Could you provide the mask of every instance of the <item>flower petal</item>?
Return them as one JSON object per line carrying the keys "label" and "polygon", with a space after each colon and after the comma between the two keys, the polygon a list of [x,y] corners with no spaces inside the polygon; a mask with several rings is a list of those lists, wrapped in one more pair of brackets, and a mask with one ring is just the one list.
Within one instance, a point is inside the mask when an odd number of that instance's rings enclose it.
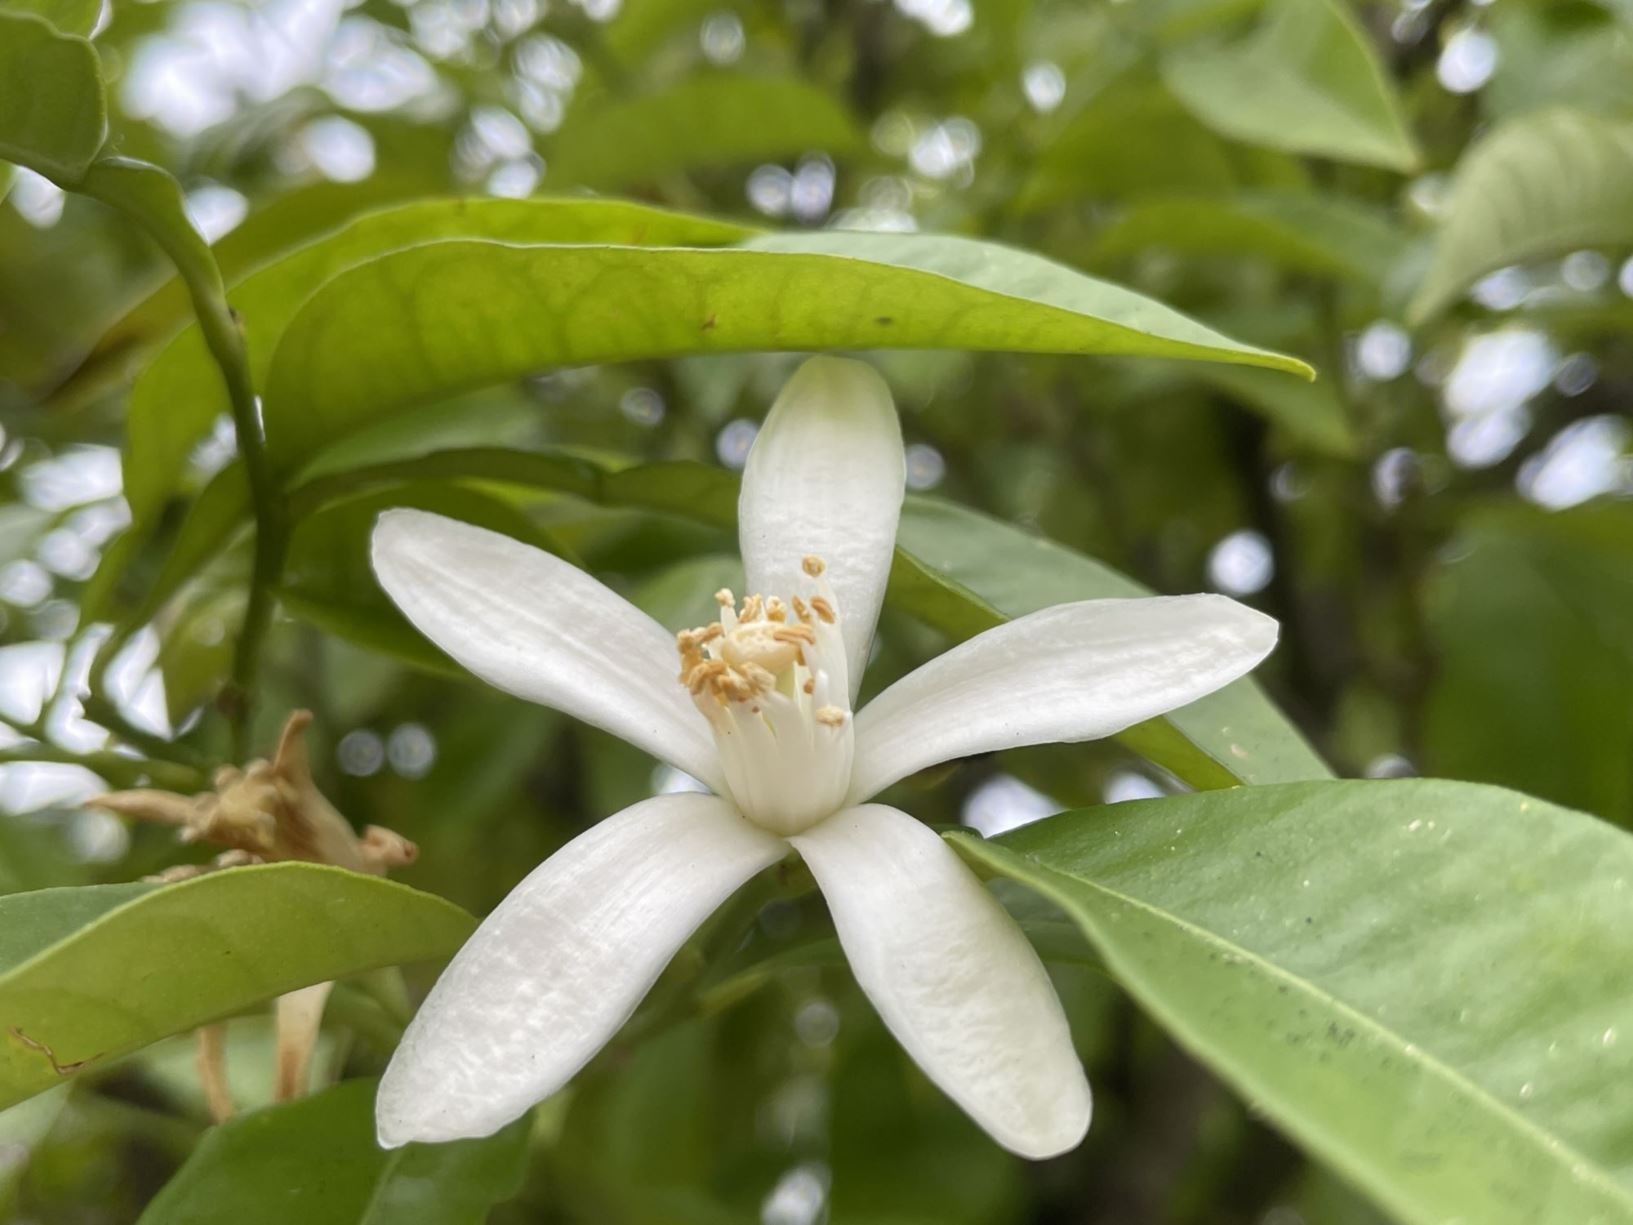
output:
{"label": "flower petal", "polygon": [[1045,1158],[1074,1148],[1086,1134],[1091,1112],[1090,1091],[1053,986],[1038,957],[1014,921],[940,837],[908,815],[887,806],[872,804],[846,810],[791,840],[820,884],[854,975],[893,1034],[926,1074],[1004,1147],[1027,1158]]}
{"label": "flower petal", "polygon": [[632,806],[581,834],[528,876],[490,915],[449,965],[411,1023],[381,1082],[375,1110],[380,1144],[390,1148],[412,1141],[440,1141],[491,1134],[564,1085],[626,1021],[682,943],[743,882],[787,853],[785,842],[753,826],[717,797],[690,794],[657,797]]}
{"label": "flower petal", "polygon": [[679,662],[673,634],[609,589],[567,562],[506,536],[428,512],[398,508],[381,514],[373,535],[373,565],[383,589],[423,634],[478,677],[505,691],[564,712],[612,733],[721,791],[716,752],[706,724],[677,680]]}
{"label": "flower petal", "polygon": [[1278,626],[1271,618],[1222,596],[1194,596],[1096,600],[1047,608],[986,631],[930,661],[887,689],[857,715],[855,761],[849,801],[865,799],[918,769],[973,754],[1042,743],[1070,743],[1103,737],[1201,698],[1251,670],[1274,647]]}
{"label": "flower petal", "polygon": [[869,650],[890,569],[905,484],[905,465],[900,426],[887,384],[872,367],[855,360],[817,356],[805,362],[783,388],[755,440],[746,465],[739,504],[740,541],[750,592],[786,597],[802,589],[801,558],[815,554],[827,564],[827,575],[837,597],[849,664],[850,693],[854,699]]}

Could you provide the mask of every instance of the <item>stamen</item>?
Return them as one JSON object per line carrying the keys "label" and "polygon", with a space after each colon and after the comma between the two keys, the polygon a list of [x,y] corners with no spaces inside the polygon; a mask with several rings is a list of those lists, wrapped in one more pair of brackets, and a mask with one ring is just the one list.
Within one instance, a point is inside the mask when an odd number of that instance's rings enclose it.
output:
{"label": "stamen", "polygon": [[833,813],[844,804],[854,752],[852,715],[848,703],[847,664],[837,602],[820,557],[806,556],[795,581],[800,590],[780,595],[748,594],[739,606],[729,588],[717,591],[718,621],[676,634],[682,682],[711,728],[729,797],[748,820],[780,834],[796,834]]}

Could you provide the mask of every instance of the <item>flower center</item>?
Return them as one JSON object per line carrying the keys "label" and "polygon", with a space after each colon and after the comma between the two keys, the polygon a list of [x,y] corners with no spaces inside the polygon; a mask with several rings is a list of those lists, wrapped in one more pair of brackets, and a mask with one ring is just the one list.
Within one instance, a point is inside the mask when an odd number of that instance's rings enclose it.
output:
{"label": "flower center", "polygon": [[792,594],[788,603],[775,596],[748,595],[739,608],[730,590],[716,593],[721,618],[708,625],[682,632],[676,637],[681,659],[680,679],[711,726],[728,787],[742,814],[764,828],[783,835],[796,834],[835,812],[842,804],[850,781],[853,745],[846,650],[839,626],[839,611],[821,559],[806,556],[802,564],[805,591]]}

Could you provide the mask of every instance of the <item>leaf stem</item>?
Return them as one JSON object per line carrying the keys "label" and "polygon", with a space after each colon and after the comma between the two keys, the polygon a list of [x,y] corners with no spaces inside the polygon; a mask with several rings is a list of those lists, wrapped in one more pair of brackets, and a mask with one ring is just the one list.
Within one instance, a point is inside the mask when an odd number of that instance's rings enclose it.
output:
{"label": "leaf stem", "polygon": [[251,591],[235,651],[231,676],[223,704],[232,725],[235,758],[248,755],[251,717],[262,643],[270,624],[286,552],[287,524],[281,493],[266,452],[263,428],[239,319],[227,301],[222,273],[209,246],[185,218],[178,184],[160,168],[128,159],[106,158],[94,164],[72,188],[115,207],[138,224],[171,259],[187,291],[206,344],[224,379],[239,450],[245,466],[257,528]]}

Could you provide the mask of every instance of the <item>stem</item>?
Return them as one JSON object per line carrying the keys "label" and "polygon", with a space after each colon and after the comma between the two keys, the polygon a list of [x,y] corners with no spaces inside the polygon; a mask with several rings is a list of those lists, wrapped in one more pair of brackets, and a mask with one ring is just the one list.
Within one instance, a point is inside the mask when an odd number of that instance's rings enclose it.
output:
{"label": "stem", "polygon": [[204,340],[223,377],[240,453],[244,462],[257,528],[252,586],[224,704],[232,723],[235,757],[248,756],[250,722],[262,643],[270,623],[286,550],[287,524],[282,500],[267,452],[243,334],[236,314],[227,301],[223,278],[210,247],[186,221],[178,184],[164,171],[144,163],[115,158],[97,161],[77,183],[63,185],[113,206],[138,224],[170,258],[186,288]]}
{"label": "stem", "polygon": [[111,701],[93,688],[82,697],[81,704],[86,718],[111,732],[119,739],[140,750],[150,758],[171,762],[180,767],[202,775],[205,765],[204,760],[182,745],[141,729],[130,723]]}
{"label": "stem", "polygon": [[51,763],[83,766],[118,786],[135,787],[147,783],[170,791],[189,792],[203,789],[207,781],[202,772],[170,762],[134,758],[107,750],[76,753],[45,742],[0,749],[0,764],[25,763]]}

